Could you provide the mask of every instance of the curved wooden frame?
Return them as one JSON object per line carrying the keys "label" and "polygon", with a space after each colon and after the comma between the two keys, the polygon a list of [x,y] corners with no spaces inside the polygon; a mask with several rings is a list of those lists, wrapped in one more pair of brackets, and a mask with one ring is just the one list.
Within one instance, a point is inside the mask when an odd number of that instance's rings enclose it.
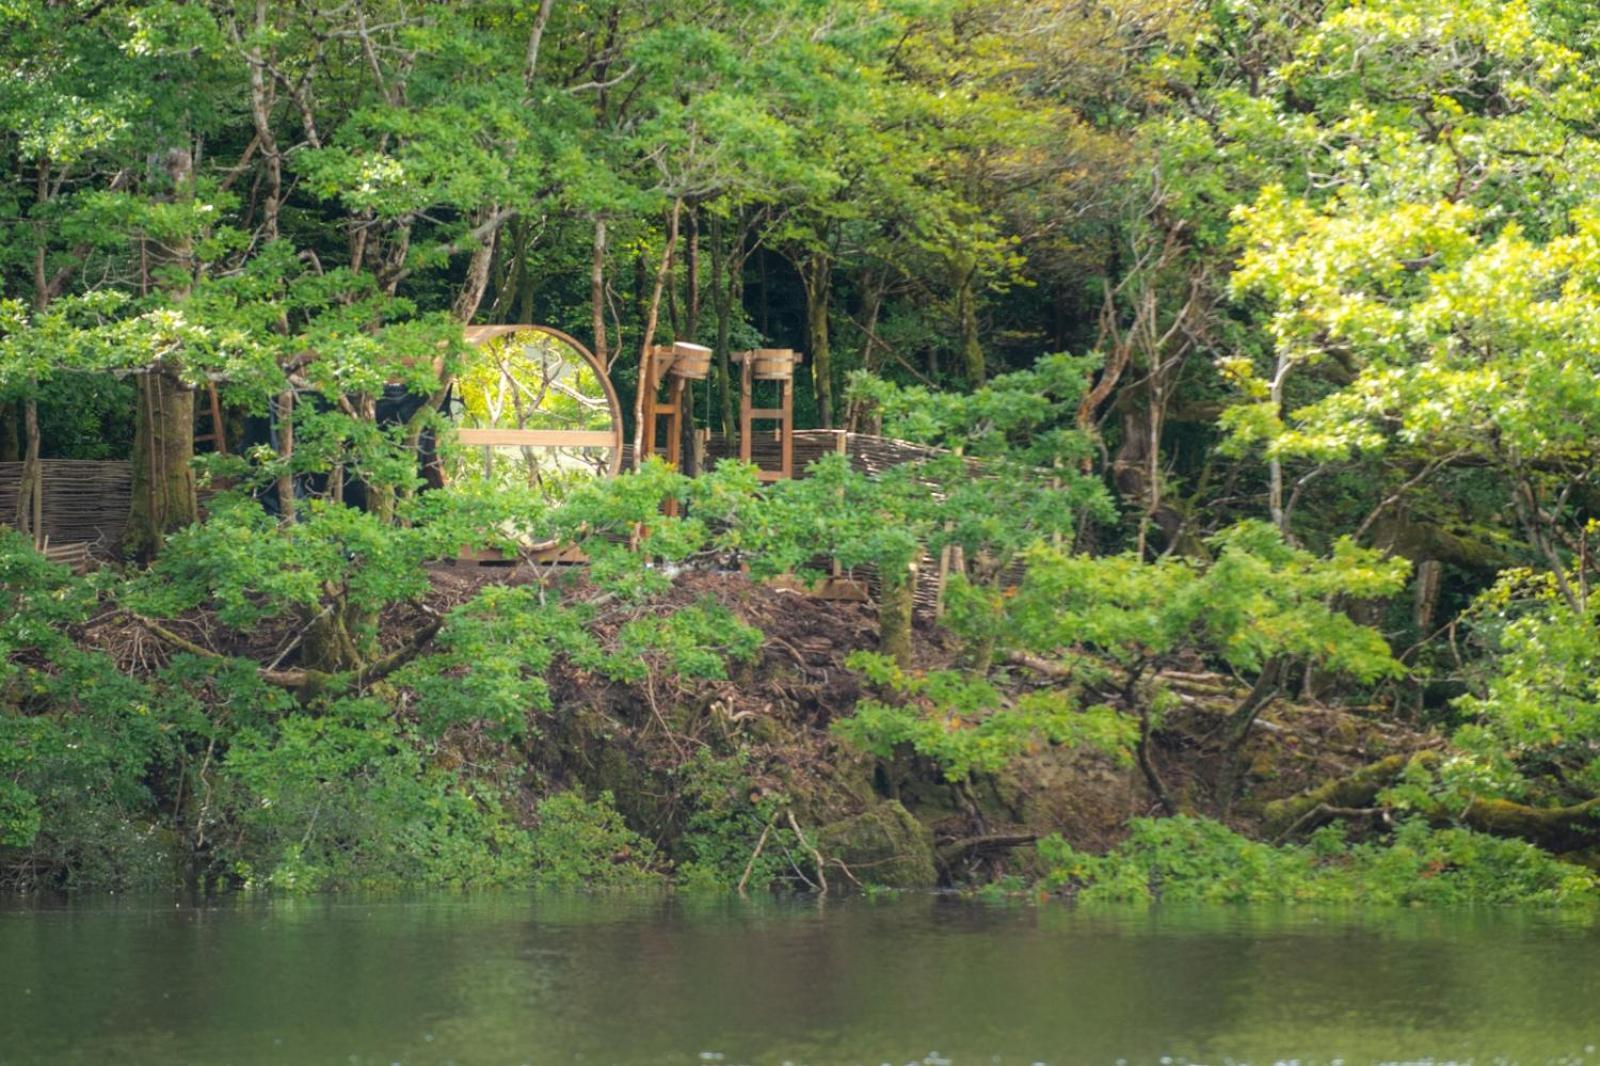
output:
{"label": "curved wooden frame", "polygon": [[496,338],[530,332],[546,334],[565,344],[587,361],[603,388],[612,416],[612,430],[507,430],[501,429],[457,430],[458,439],[464,444],[490,446],[583,447],[611,447],[613,451],[608,467],[608,477],[620,474],[623,456],[624,434],[621,404],[607,372],[587,346],[561,330],[538,324],[472,325],[465,329],[465,338],[474,348]]}

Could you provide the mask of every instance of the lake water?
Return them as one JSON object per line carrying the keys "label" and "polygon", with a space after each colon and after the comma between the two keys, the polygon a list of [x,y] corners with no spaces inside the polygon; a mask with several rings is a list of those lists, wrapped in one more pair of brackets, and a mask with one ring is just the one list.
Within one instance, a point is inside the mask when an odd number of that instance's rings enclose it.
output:
{"label": "lake water", "polygon": [[393,900],[238,900],[202,906],[130,901],[0,905],[0,1063],[255,1064],[827,1064],[1370,1063],[1600,1063],[1600,926],[1590,912],[1468,911],[1086,910],[1060,904],[994,905],[937,896],[771,903],[679,899],[501,896]]}

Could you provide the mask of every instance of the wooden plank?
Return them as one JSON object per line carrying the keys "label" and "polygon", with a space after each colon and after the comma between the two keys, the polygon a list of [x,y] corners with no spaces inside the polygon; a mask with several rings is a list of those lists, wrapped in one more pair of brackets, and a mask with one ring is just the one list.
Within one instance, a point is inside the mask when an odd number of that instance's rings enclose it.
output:
{"label": "wooden plank", "polygon": [[461,444],[480,446],[586,447],[615,447],[617,442],[615,432],[608,430],[592,431],[582,430],[459,429],[455,435]]}
{"label": "wooden plank", "polygon": [[785,410],[781,408],[752,408],[749,413],[752,418],[757,419],[766,419],[779,420],[785,417]]}
{"label": "wooden plank", "polygon": [[791,574],[781,574],[768,579],[762,583],[774,588],[806,595],[825,600],[863,603],[870,602],[870,592],[866,582],[840,577],[825,577],[809,582],[803,581]]}

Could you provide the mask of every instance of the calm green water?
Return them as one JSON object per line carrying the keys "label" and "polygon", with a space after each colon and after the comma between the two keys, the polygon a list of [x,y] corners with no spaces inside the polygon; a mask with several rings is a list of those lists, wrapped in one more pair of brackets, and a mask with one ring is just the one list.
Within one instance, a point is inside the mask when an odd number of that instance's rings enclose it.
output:
{"label": "calm green water", "polygon": [[1347,914],[1210,909],[1114,912],[979,904],[941,897],[787,904],[494,896],[398,901],[239,901],[209,906],[132,903],[0,907],[0,1063],[431,1064],[602,1063],[987,1064],[1495,1062],[1600,1063],[1600,929],[1589,914],[1412,911]]}

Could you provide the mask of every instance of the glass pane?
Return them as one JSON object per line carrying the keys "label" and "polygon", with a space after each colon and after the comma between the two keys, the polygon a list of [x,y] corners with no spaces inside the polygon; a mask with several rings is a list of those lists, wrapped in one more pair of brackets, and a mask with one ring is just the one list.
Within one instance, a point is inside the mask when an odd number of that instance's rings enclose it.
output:
{"label": "glass pane", "polygon": [[510,333],[502,333],[478,342],[458,382],[459,402],[456,419],[461,430],[557,431],[576,434],[571,443],[559,442],[470,444],[458,449],[451,463],[452,479],[483,478],[499,484],[532,486],[557,495],[575,479],[604,475],[612,469],[617,450],[612,436],[621,416],[602,376],[587,354],[563,337],[533,326]]}

